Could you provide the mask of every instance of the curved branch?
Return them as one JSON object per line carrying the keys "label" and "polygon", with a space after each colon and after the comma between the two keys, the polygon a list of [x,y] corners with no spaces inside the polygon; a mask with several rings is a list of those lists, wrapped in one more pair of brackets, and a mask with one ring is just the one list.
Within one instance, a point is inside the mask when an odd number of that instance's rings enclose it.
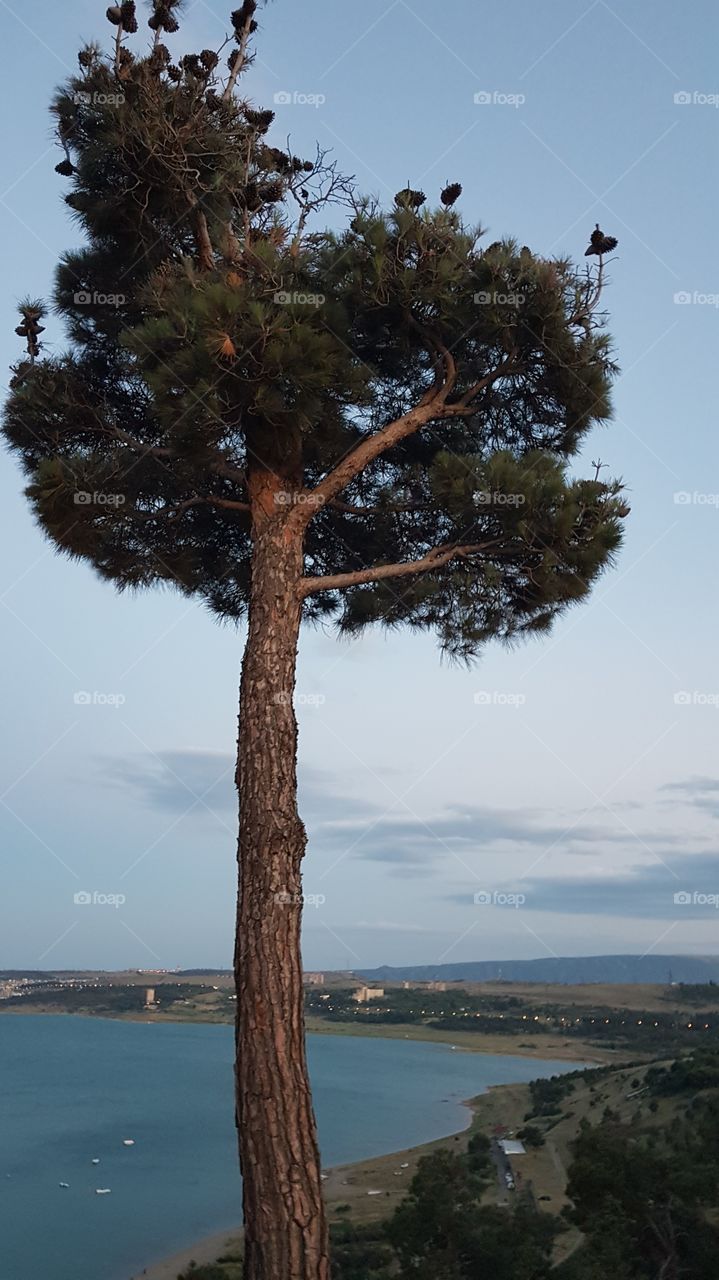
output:
{"label": "curved branch", "polygon": [[430,402],[419,404],[380,430],[365,438],[352,448],[328,475],[306,494],[312,494],[312,501],[295,507],[289,519],[301,529],[310,521],[316,509],[325,505],[347,486],[349,482],[384,452],[414,433],[431,420],[445,416],[444,396],[449,393],[448,387],[445,392],[437,394]]}
{"label": "curved branch", "polygon": [[445,566],[453,559],[467,557],[499,545],[496,541],[459,545],[455,544],[436,547],[417,560],[383,565],[377,565],[367,569],[317,577],[304,577],[300,583],[300,593],[303,598],[324,590],[338,590],[343,588],[426,572]]}
{"label": "curved branch", "polygon": [[457,401],[453,403],[451,407],[459,412],[465,410],[471,405],[471,401],[481,392],[500,378],[515,370],[514,356],[509,356],[494,370],[476,383]]}
{"label": "curved branch", "polygon": [[196,495],[173,506],[166,506],[150,512],[136,512],[133,518],[140,518],[144,520],[154,520],[165,517],[170,524],[182,516],[186,510],[199,505],[209,505],[219,508],[240,511],[248,513],[251,511],[250,504],[217,497]]}
{"label": "curved branch", "polygon": [[247,49],[251,32],[251,26],[253,19],[254,9],[247,14],[240,33],[239,46],[232,64],[229,78],[222,95],[222,100],[228,102],[232,98],[237,80],[247,60]]}
{"label": "curved branch", "polygon": [[450,351],[438,340],[425,333],[425,340],[433,345],[445,368],[445,377],[439,386],[437,380],[412,409],[355,445],[325,478],[307,492],[312,494],[313,500],[295,508],[290,518],[300,528],[309,523],[317,509],[332,501],[351,480],[384,453],[431,421],[472,413],[471,402],[478,393],[511,370],[512,357],[508,357],[496,368],[479,381],[456,403],[446,403],[456,382],[457,369]]}

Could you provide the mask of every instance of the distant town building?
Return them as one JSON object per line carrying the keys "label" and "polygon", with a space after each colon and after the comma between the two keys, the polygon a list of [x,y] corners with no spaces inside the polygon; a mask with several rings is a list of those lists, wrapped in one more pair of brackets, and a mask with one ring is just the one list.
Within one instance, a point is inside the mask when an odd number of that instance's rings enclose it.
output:
{"label": "distant town building", "polygon": [[306,985],[313,986],[323,986],[325,983],[325,977],[324,973],[316,972],[309,972],[304,975],[304,981]]}
{"label": "distant town building", "polygon": [[386,991],[382,988],[372,988],[365,986],[360,986],[353,994],[353,999],[359,1003],[367,1003],[373,1000],[384,998]]}
{"label": "distant town building", "polygon": [[146,989],[145,996],[145,1008],[152,1008],[156,1006],[156,995],[154,986]]}

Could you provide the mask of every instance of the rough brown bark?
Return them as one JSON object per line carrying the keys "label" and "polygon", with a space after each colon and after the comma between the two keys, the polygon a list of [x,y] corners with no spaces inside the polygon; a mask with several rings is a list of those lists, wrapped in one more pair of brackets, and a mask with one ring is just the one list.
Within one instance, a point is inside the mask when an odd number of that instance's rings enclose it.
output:
{"label": "rough brown bark", "polygon": [[235,968],[237,996],[236,1072],[237,1112],[245,1224],[245,1280],[329,1280],[328,1239],[322,1200],[319,1156],[305,1052],[300,930],[302,913],[301,864],[307,839],[297,811],[296,784],[297,727],[293,699],[301,604],[298,584],[302,571],[302,546],[296,535],[289,538],[285,521],[278,520],[271,478],[265,473],[262,483],[252,487],[255,525],[249,629],[242,669],[237,779],[240,799],[239,890]]}

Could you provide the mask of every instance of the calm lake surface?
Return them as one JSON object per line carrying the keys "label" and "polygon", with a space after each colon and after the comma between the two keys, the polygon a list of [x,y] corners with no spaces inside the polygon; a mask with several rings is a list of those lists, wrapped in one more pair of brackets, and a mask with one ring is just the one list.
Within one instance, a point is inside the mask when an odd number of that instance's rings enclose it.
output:
{"label": "calm lake surface", "polygon": [[[128,1280],[146,1265],[207,1235],[236,1225],[241,1216],[232,1112],[232,1029],[226,1026],[144,1024],[68,1016],[0,1015],[0,1280]],[[455,1052],[447,1046],[407,1041],[316,1035],[309,1037],[309,1055],[324,1166],[357,1161],[422,1143],[464,1128],[470,1116],[460,1102],[496,1084],[526,1081],[575,1069],[577,1064]],[[111,1187],[112,1195],[96,1196],[98,1187]],[[124,1147],[124,1138],[134,1138],[135,1146]]]}

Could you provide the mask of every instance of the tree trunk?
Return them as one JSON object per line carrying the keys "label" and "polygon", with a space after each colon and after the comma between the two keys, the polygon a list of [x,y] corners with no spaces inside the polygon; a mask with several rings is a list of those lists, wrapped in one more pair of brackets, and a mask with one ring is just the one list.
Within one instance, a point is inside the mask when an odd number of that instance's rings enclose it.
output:
{"label": "tree trunk", "polygon": [[306,1063],[300,935],[302,910],[301,863],[307,839],[297,811],[296,780],[297,727],[293,699],[301,606],[296,587],[302,572],[302,548],[296,534],[290,540],[282,522],[271,521],[255,531],[248,638],[242,668],[237,780],[240,799],[239,890],[235,967],[237,998],[236,1069],[237,1111],[245,1225],[245,1280],[329,1280],[328,1238],[322,1199],[318,1145]]}

